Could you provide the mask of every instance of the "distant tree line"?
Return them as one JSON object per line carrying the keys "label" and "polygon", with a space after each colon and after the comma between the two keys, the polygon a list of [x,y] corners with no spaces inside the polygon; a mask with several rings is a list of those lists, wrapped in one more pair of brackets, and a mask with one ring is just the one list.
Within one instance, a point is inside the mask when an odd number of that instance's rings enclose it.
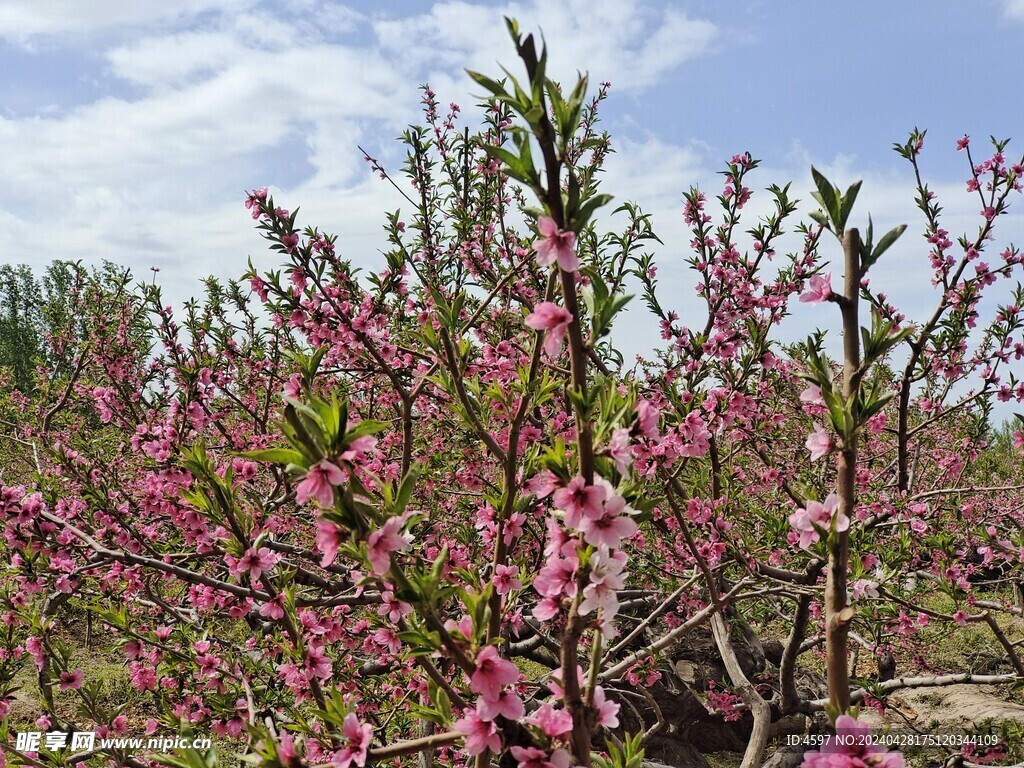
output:
{"label": "distant tree line", "polygon": [[54,339],[84,338],[86,329],[81,327],[86,313],[75,312],[76,296],[80,301],[86,294],[86,286],[109,293],[125,288],[131,277],[125,269],[107,261],[89,271],[79,262],[55,259],[39,275],[27,264],[0,266],[0,370],[6,369],[11,386],[29,397],[37,388],[37,369],[43,365],[52,376],[66,362],[67,344],[54,344]]}

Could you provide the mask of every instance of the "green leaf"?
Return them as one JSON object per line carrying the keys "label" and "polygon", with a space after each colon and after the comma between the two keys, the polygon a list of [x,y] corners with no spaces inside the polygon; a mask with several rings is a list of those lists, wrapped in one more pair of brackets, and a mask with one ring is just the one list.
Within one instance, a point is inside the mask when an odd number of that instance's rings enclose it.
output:
{"label": "green leaf", "polygon": [[281,447],[268,449],[249,451],[239,454],[243,457],[266,463],[289,464],[302,465],[304,457],[301,452],[288,448]]}
{"label": "green leaf", "polygon": [[812,176],[817,189],[817,193],[812,193],[821,204],[831,219],[837,235],[841,234],[843,230],[840,226],[841,214],[840,201],[836,188],[829,182],[825,176],[812,166]]}
{"label": "green leaf", "polygon": [[421,470],[418,465],[413,465],[401,482],[395,500],[394,511],[395,515],[401,515],[404,511],[411,497]]}
{"label": "green leaf", "polygon": [[866,423],[870,418],[883,409],[888,402],[894,397],[895,392],[887,392],[877,395],[873,395],[865,405],[861,408],[860,418],[862,423]]}
{"label": "green leaf", "polygon": [[820,225],[824,227],[828,227],[828,220],[826,216],[820,212],[814,211],[808,214],[810,218]]}
{"label": "green leaf", "polygon": [[885,251],[889,249],[904,232],[907,227],[904,223],[888,231],[879,241],[872,255],[872,263],[874,263]]}
{"label": "green leaf", "polygon": [[518,46],[520,42],[521,35],[519,31],[519,27],[517,19],[510,17],[503,17],[508,32],[514,43]]}
{"label": "green leaf", "polygon": [[502,162],[508,175],[514,179],[525,184],[533,185],[533,174],[532,162],[528,165],[524,163],[521,157],[508,150],[501,147],[489,146],[485,145],[483,148],[485,153],[496,158]]}
{"label": "green leaf", "polygon": [[589,221],[597,209],[609,203],[614,198],[610,195],[606,194],[597,194],[588,198],[580,205],[578,210],[572,218],[570,222],[571,227],[577,231],[583,228]]}
{"label": "green leaf", "polygon": [[353,426],[345,435],[345,443],[347,444],[359,437],[378,433],[388,428],[391,424],[385,421],[366,419]]}
{"label": "green leaf", "polygon": [[844,230],[855,201],[857,197],[863,181],[857,181],[848,188],[847,192],[843,197],[841,201],[839,228]]}
{"label": "green leaf", "polygon": [[299,444],[308,449],[310,455],[319,458],[323,458],[326,448],[321,427],[315,420],[315,413],[305,406],[294,401],[288,401],[284,413],[287,424],[291,427]]}
{"label": "green leaf", "polygon": [[496,96],[509,96],[502,84],[480,73],[466,69],[467,74],[476,82]]}

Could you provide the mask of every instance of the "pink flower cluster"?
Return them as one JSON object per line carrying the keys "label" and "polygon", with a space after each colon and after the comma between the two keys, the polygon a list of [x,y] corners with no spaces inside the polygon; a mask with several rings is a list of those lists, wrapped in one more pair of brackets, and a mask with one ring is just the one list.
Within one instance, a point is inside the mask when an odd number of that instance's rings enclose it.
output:
{"label": "pink flower cluster", "polygon": [[[470,678],[471,690],[481,695],[474,710],[466,710],[463,717],[455,722],[454,730],[464,736],[466,753],[476,756],[486,751],[500,752],[502,744],[497,722],[498,717],[521,721],[537,730],[550,744],[550,753],[537,747],[512,747],[511,752],[518,762],[520,768],[551,766],[566,768],[571,762],[565,749],[555,745],[572,734],[574,725],[571,713],[563,707],[557,706],[564,696],[561,685],[555,681],[548,684],[555,697],[554,702],[545,702],[528,717],[524,718],[525,707],[519,695],[506,687],[515,684],[519,678],[518,668],[510,662],[501,658],[494,646],[487,646],[478,655],[476,661],[477,668]],[[598,725],[610,728],[618,727],[619,704],[608,700],[603,687],[595,686],[592,699]],[[577,672],[582,678],[582,669]]]}
{"label": "pink flower cluster", "polygon": [[811,461],[815,461],[827,455],[834,449],[835,445],[833,438],[826,430],[819,425],[815,424],[815,431],[808,436],[805,445],[810,454]]}
{"label": "pink flower cluster", "polygon": [[828,300],[832,297],[833,293],[831,286],[831,273],[827,273],[823,276],[815,275],[809,278],[810,287],[800,297],[800,301],[805,303],[816,304]]}
{"label": "pink flower cluster", "polygon": [[541,216],[538,220],[538,231],[540,236],[534,243],[538,263],[543,266],[548,266],[556,262],[561,269],[567,272],[575,272],[579,267],[579,260],[575,253],[576,233],[571,230],[560,230],[553,218],[546,216]]}
{"label": "pink flower cluster", "polygon": [[636,532],[637,526],[631,516],[634,512],[626,503],[624,498],[617,494],[609,482],[599,477],[594,485],[586,485],[584,478],[577,476],[570,481],[567,487],[555,491],[553,499],[556,508],[563,512],[566,527],[583,532],[584,541],[592,546],[613,549],[619,547],[621,541]]}
{"label": "pink flower cluster", "polygon": [[526,325],[534,330],[546,332],[543,349],[550,356],[556,356],[560,348],[573,315],[564,308],[552,302],[540,302],[535,306],[533,311],[525,320]]}
{"label": "pink flower cluster", "polygon": [[[599,628],[608,638],[614,634],[613,620],[619,609],[617,594],[625,585],[626,554],[618,549],[624,539],[633,535],[638,529],[632,517],[634,512],[608,481],[598,477],[595,484],[587,485],[582,477],[576,476],[565,486],[554,491],[553,500],[567,528],[582,535],[583,541],[596,549],[589,555],[589,572],[579,609],[581,615],[597,612]],[[532,612],[539,621],[551,620],[562,608],[563,601],[573,599],[578,591],[577,575],[581,564],[578,538],[569,536],[556,519],[548,519],[547,563],[534,580],[533,585],[542,598]]]}
{"label": "pink flower cluster", "polygon": [[280,556],[266,547],[261,547],[258,551],[251,547],[241,557],[236,558],[231,555],[226,555],[225,560],[228,564],[230,574],[239,580],[246,572],[252,582],[257,582],[263,574],[270,571],[276,563],[280,561]]}
{"label": "pink flower cluster", "polygon": [[836,720],[836,737],[830,738],[820,751],[816,750],[805,753],[801,768],[905,768],[905,762],[901,753],[886,751],[884,747],[874,743],[870,737],[870,727],[848,715],[840,715]]}
{"label": "pink flower cluster", "polygon": [[514,664],[500,657],[496,646],[488,645],[476,657],[476,669],[470,678],[471,691],[480,695],[475,710],[469,710],[454,725],[454,729],[465,737],[465,749],[471,755],[478,755],[487,750],[497,753],[501,748],[501,741],[495,721],[499,716],[511,719],[520,719],[525,713],[525,707],[517,692],[506,688],[518,681],[520,672]]}
{"label": "pink flower cluster", "polygon": [[332,768],[349,768],[353,765],[361,767],[366,763],[368,749],[372,738],[372,726],[365,723],[360,723],[355,713],[350,713],[344,718],[342,732],[344,739],[343,745],[334,753],[330,764]]}
{"label": "pink flower cluster", "polygon": [[789,522],[794,531],[791,535],[791,540],[798,539],[800,547],[806,549],[814,543],[819,541],[821,532],[828,532],[835,518],[835,530],[839,532],[846,531],[850,523],[849,519],[845,514],[837,512],[839,501],[837,494],[833,493],[826,498],[824,503],[814,500],[807,501],[807,508],[800,508],[789,516]]}

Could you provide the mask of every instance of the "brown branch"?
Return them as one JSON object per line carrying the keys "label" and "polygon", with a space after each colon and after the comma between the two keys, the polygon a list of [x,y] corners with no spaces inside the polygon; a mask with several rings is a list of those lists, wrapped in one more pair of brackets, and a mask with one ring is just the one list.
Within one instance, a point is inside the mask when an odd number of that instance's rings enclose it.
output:
{"label": "brown branch", "polygon": [[[850,693],[850,700],[854,703],[861,701],[866,695],[873,695],[877,692],[886,693],[901,689],[927,687],[940,687],[959,684],[982,685],[1010,685],[1024,680],[1021,676],[1015,673],[1011,674],[991,675],[976,675],[969,673],[959,673],[946,675],[909,677],[896,678],[873,685],[871,690],[861,688]],[[823,711],[829,699],[818,699],[808,703],[808,708],[812,711]]]}
{"label": "brown branch", "polygon": [[717,613],[711,617],[711,627],[717,647],[733,685],[738,691],[753,715],[754,723],[742,761],[741,768],[761,768],[767,741],[771,715],[769,704],[756,690],[744,673],[732,647],[728,629],[721,614]]}
{"label": "brown branch", "polygon": [[452,731],[399,742],[382,747],[370,749],[367,756],[369,761],[375,762],[388,760],[413,754],[454,743],[463,738],[462,734]]}

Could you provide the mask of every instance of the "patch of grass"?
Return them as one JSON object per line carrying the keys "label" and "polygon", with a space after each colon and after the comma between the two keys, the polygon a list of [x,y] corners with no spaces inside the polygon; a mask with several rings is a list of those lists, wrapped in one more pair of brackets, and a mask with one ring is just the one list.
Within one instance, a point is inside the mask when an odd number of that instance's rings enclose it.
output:
{"label": "patch of grass", "polygon": [[[932,620],[920,633],[920,639],[930,645],[928,660],[939,670],[988,674],[1010,670],[1006,652],[986,623],[978,622],[969,623],[962,627],[950,627],[947,623]],[[999,613],[994,615],[1001,630],[1012,643],[1024,637],[1024,620],[1008,614]],[[935,593],[924,601],[924,607],[937,612],[948,614],[954,613],[958,607],[952,598],[942,593]],[[1007,596],[995,593],[989,599],[999,602]]]}
{"label": "patch of grass", "polygon": [[703,755],[711,768],[738,768],[742,763],[743,753],[724,751],[720,752],[706,753]]}

